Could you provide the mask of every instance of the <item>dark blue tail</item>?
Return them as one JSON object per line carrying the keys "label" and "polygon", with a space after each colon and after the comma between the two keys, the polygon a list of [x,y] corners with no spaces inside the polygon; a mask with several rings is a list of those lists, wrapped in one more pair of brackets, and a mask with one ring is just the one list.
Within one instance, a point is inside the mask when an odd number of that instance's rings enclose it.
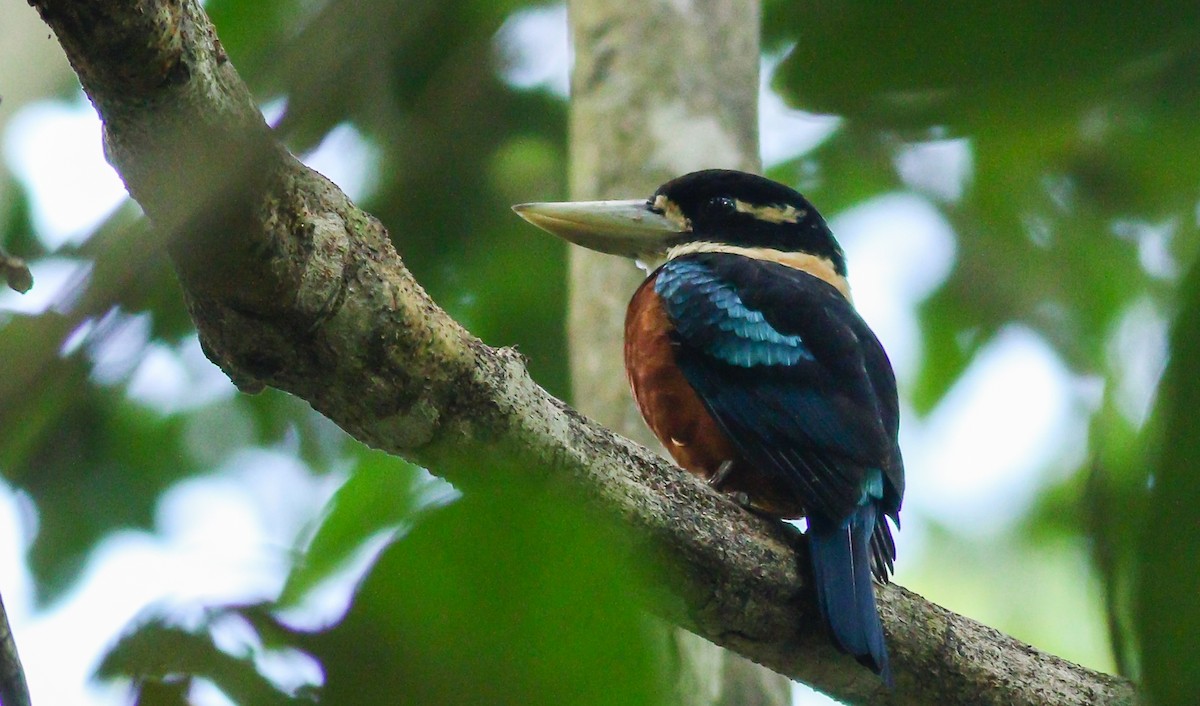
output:
{"label": "dark blue tail", "polygon": [[881,676],[888,685],[892,683],[886,647],[876,605],[872,579],[870,541],[875,527],[877,508],[872,501],[858,508],[845,525],[836,525],[817,518],[809,518],[808,536],[820,609],[832,633],[838,647]]}

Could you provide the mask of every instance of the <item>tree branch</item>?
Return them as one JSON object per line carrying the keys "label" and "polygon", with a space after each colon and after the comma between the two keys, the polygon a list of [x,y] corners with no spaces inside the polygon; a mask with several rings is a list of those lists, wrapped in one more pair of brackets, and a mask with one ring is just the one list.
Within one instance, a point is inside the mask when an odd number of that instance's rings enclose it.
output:
{"label": "tree branch", "polygon": [[31,702],[25,675],[18,653],[16,644],[2,599],[0,599],[0,704],[7,706],[29,706]]}
{"label": "tree branch", "polygon": [[699,634],[794,678],[855,704],[1120,704],[1134,701],[1130,683],[1079,667],[935,606],[895,585],[881,590],[880,601],[898,686],[890,693],[870,674],[830,647],[805,584],[804,544],[790,527],[751,515],[652,453],[583,418],[533,384],[516,352],[486,347],[441,311],[406,271],[382,226],[321,176],[305,168],[274,141],[196,0],[31,0],[60,41],[105,125],[106,149],[131,193],[165,237],[205,350],[243,390],[269,385],[298,395],[365,444],[400,454],[470,489],[486,478],[476,459],[500,456],[532,476],[566,484],[629,526],[630,551],[649,551],[667,567],[655,609]]}
{"label": "tree branch", "polygon": [[0,248],[0,277],[3,277],[10,288],[20,293],[27,293],[32,287],[33,283],[32,274],[23,259],[9,255]]}

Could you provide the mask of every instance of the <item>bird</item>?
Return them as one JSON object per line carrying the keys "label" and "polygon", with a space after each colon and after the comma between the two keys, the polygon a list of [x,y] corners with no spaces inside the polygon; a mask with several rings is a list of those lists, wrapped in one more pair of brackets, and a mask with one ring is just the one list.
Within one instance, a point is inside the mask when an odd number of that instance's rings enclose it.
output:
{"label": "bird", "polygon": [[889,521],[898,529],[905,472],[898,440],[899,408],[895,374],[883,346],[852,304],[844,252],[823,217],[800,192],[765,177],[741,171],[712,169],[689,173],[664,183],[646,200],[520,203],[513,210],[533,225],[585,248],[638,260],[650,273],[633,294],[626,313],[624,351],[626,372],[639,412],[678,465],[757,512],[781,519],[804,520],[819,610],[835,646],[892,684],[888,653],[876,603],[873,578],[885,584],[894,569],[896,550]]}

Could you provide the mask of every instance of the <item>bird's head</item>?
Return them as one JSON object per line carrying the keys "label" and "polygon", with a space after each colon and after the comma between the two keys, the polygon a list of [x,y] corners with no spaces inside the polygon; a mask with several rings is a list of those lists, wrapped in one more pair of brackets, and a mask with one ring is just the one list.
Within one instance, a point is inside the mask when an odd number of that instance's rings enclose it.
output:
{"label": "bird's head", "polygon": [[514,210],[529,222],[564,239],[593,250],[654,262],[690,252],[720,251],[778,260],[797,255],[809,256],[824,261],[840,278],[846,276],[845,256],[822,217],[808,201],[795,190],[760,176],[732,170],[703,170],[682,176],[661,185],[648,200],[531,203],[514,206]]}

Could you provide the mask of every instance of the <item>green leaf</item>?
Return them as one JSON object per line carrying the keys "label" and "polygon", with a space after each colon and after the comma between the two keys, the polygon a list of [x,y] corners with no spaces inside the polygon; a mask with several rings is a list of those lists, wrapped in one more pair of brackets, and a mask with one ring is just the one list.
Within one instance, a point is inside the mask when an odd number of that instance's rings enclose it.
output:
{"label": "green leaf", "polygon": [[[663,703],[667,686],[660,670],[666,659],[659,626],[643,613],[638,578],[656,570],[628,552],[629,542],[612,534],[610,527],[562,496],[512,481],[518,474],[496,470],[507,481],[484,492],[421,515],[410,531],[383,551],[355,594],[349,612],[339,624],[314,633],[299,632],[276,618],[277,603],[211,608],[195,628],[178,628],[182,620],[160,617],[141,621],[105,657],[97,674],[106,679],[128,677],[140,682],[208,678],[239,704],[290,704],[305,694],[285,695],[255,670],[255,659],[271,650],[298,650],[320,661],[325,676],[319,701],[339,705],[484,703],[529,706],[589,706],[614,703],[653,706]],[[332,503],[331,516],[349,514],[353,505],[375,514],[371,490],[395,500],[398,485],[382,476],[396,471],[379,463]],[[253,634],[243,651],[218,650],[210,634],[230,619]],[[328,537],[362,535],[353,528],[326,531]],[[330,540],[334,553],[352,542]]]}
{"label": "green leaf", "polygon": [[[96,677],[107,680],[127,678],[139,686],[140,696],[155,699],[147,703],[188,703],[183,698],[184,687],[196,676],[210,680],[236,703],[248,706],[286,706],[297,703],[257,671],[252,654],[232,655],[218,648],[209,632],[212,626],[206,620],[194,631],[173,625],[161,618],[154,618],[139,625],[126,634],[106,653],[97,669]],[[147,691],[142,684],[156,684]]]}
{"label": "green leaf", "polygon": [[6,251],[12,255],[21,257],[28,262],[46,254],[46,250],[39,239],[35,237],[29,195],[22,184],[4,172],[0,172],[0,193],[12,194],[7,210],[0,213],[0,251]]}
{"label": "green leaf", "polygon": [[1145,527],[1140,542],[1136,608],[1141,656],[1142,684],[1152,704],[1189,704],[1200,691],[1200,664],[1194,659],[1200,627],[1200,571],[1200,524],[1197,520],[1197,506],[1200,501],[1200,472],[1196,472],[1200,451],[1200,435],[1196,431],[1196,411],[1200,406],[1200,328],[1195,324],[1200,314],[1200,267],[1193,266],[1182,290],[1183,307],[1176,321],[1171,344],[1170,361],[1162,379],[1156,415],[1161,423],[1161,449],[1147,488],[1148,502]]}
{"label": "green leaf", "polygon": [[188,706],[190,702],[188,697],[192,684],[192,679],[188,678],[163,680],[149,679],[137,685],[135,706]]}
{"label": "green leaf", "polygon": [[661,704],[665,687],[657,670],[660,658],[625,557],[603,526],[554,495],[509,487],[493,487],[486,497],[469,497],[433,513],[384,552],[360,589],[344,622],[312,641],[313,654],[324,664],[327,680],[322,700],[339,704],[437,704],[458,703],[583,706],[606,704]]}
{"label": "green leaf", "polygon": [[[784,85],[800,106],[813,112],[830,113],[890,126],[975,125],[996,122],[998,114],[1019,122],[1079,111],[1101,94],[1150,77],[1166,78],[1180,65],[1193,65],[1200,40],[1193,29],[1200,18],[1200,6],[1180,0],[1164,0],[1140,5],[1064,0],[1032,2],[928,4],[889,0],[874,3],[838,2],[787,4],[767,11],[777,26],[772,31],[797,43],[780,69]],[[1185,103],[1197,93],[1195,81],[1187,86],[1170,83]]]}
{"label": "green leaf", "polygon": [[772,168],[768,176],[798,188],[816,205],[819,211],[828,218],[874,197],[905,188],[893,166],[893,147],[885,137],[853,125],[843,125],[830,137],[809,153]]}
{"label": "green leaf", "polygon": [[31,494],[40,516],[39,531],[28,558],[43,600],[52,600],[73,581],[91,547],[109,532],[122,527],[150,527],[159,495],[179,479],[196,471],[185,451],[184,420],[179,417],[164,417],[127,401],[120,391],[80,384],[66,408],[58,410],[21,466],[13,468],[20,485]]}
{"label": "green leaf", "polygon": [[918,413],[925,414],[930,412],[965,371],[976,354],[998,332],[994,322],[986,327],[975,317],[975,313],[950,287],[940,290],[922,304],[920,310],[923,332],[923,362],[910,390],[909,397]]}
{"label": "green leaf", "polygon": [[350,476],[334,495],[324,509],[318,526],[303,554],[293,567],[277,603],[284,608],[297,604],[307,592],[336,573],[369,539],[412,519],[420,496],[420,470],[401,460],[378,452],[365,453]]}
{"label": "green leaf", "polygon": [[40,517],[39,531],[28,557],[42,600],[53,599],[71,583],[91,547],[108,532],[123,527],[150,527],[159,494],[177,480],[198,470],[185,444],[186,416],[163,416],[129,400],[121,387],[99,386],[90,376],[90,365],[81,349],[64,358],[58,353],[73,319],[51,312],[35,317],[16,316],[0,329],[0,358],[6,366],[0,381],[0,467],[13,484],[31,494]]}

